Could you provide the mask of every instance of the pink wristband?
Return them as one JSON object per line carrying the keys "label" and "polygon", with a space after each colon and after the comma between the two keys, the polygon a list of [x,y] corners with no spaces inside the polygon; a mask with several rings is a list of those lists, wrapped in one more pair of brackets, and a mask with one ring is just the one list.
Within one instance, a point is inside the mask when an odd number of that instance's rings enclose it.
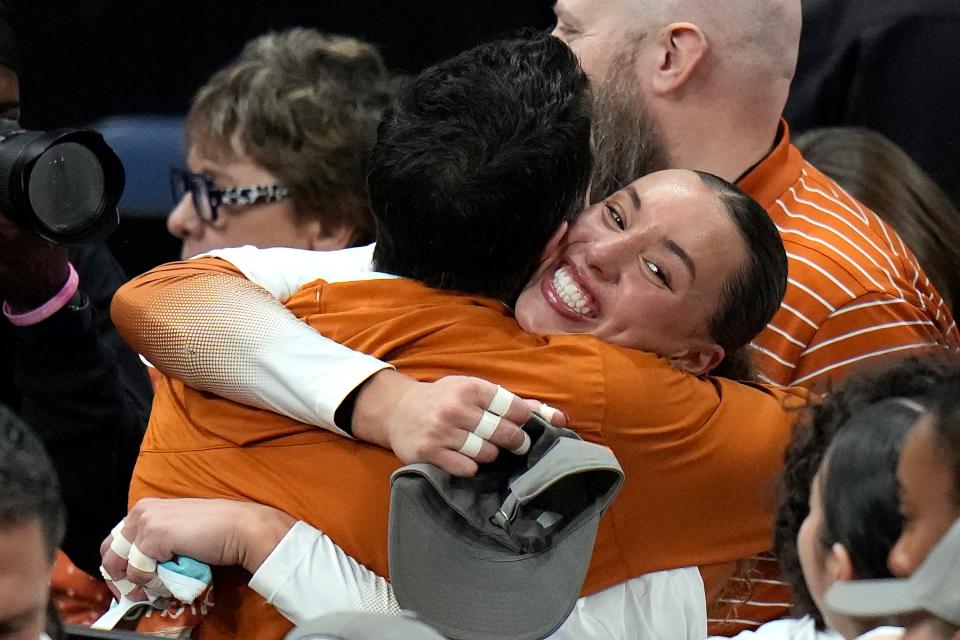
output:
{"label": "pink wristband", "polygon": [[73,297],[79,287],[79,277],[72,264],[68,262],[68,277],[66,282],[60,290],[50,299],[39,307],[23,313],[13,313],[8,302],[4,301],[2,307],[3,313],[12,324],[19,327],[24,327],[37,324],[45,320],[63,308]]}

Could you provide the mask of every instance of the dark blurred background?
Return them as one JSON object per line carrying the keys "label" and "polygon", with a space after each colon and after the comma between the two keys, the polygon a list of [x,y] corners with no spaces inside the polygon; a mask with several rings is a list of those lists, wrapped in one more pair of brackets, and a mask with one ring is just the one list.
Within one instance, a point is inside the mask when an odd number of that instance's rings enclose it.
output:
{"label": "dark blurred background", "polygon": [[[118,114],[153,114],[184,115],[194,91],[215,71],[237,55],[245,41],[264,32],[299,25],[356,36],[379,45],[389,66],[397,71],[413,73],[442,58],[519,27],[548,28],[552,22],[552,0],[487,0],[480,2],[421,0],[414,2],[390,2],[379,0],[320,1],[270,0],[253,4],[207,0],[161,2],[154,0],[7,0],[14,11],[14,25],[20,44],[23,125],[32,128],[87,125]],[[131,275],[178,256],[179,243],[166,233],[162,218],[145,211],[122,211],[122,223],[109,242]]]}

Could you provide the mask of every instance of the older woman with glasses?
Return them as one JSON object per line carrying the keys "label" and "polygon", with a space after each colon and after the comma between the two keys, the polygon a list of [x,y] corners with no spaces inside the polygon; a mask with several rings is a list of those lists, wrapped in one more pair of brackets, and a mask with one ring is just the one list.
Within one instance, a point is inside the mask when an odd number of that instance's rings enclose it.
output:
{"label": "older woman with glasses", "polygon": [[382,111],[393,97],[393,82],[377,49],[353,38],[325,35],[310,29],[298,28],[259,37],[248,43],[237,60],[214,75],[197,93],[187,117],[185,137],[189,170],[171,169],[171,184],[175,205],[166,222],[170,233],[183,239],[182,258],[218,248],[251,244],[261,247],[282,246],[312,249],[334,249],[369,243],[374,237],[365,184],[366,161]]}

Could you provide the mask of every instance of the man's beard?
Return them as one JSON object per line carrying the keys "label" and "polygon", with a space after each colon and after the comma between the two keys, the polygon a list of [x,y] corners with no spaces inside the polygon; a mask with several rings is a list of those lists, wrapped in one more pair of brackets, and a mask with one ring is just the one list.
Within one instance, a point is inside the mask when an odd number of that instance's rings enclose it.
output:
{"label": "man's beard", "polygon": [[595,84],[593,106],[593,137],[594,171],[591,188],[590,203],[598,202],[637,179],[650,173],[669,168],[669,157],[659,132],[649,113],[634,74],[634,56],[632,51],[626,51],[613,60],[609,77]]}

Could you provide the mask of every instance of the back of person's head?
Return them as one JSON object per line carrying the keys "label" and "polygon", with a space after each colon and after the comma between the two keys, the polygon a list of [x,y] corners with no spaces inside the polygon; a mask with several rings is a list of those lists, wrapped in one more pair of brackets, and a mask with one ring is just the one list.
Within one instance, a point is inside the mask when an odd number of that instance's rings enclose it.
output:
{"label": "back of person's head", "polygon": [[44,537],[43,542],[52,563],[54,552],[62,541],[65,530],[65,515],[61,501],[59,483],[51,462],[39,438],[7,407],[0,405],[0,529],[5,530],[38,521]]}
{"label": "back of person's head", "polygon": [[918,406],[912,401],[902,404],[891,404],[886,415],[874,417],[869,424],[848,422],[835,436],[828,448],[821,466],[824,518],[819,538],[823,549],[828,549],[837,543],[842,544],[849,554],[856,579],[878,579],[892,577],[887,565],[888,555],[900,534],[902,522],[897,495],[896,469],[903,443],[918,415]]}
{"label": "back of person's head", "polygon": [[720,304],[709,323],[710,336],[724,349],[725,358],[712,373],[742,380],[750,377],[746,345],[767,325],[779,308],[787,285],[787,259],[780,234],[764,208],[736,186],[714,175],[697,171],[702,181],[714,192],[736,226],[747,250],[747,261],[737,273],[724,284],[720,297]]}
{"label": "back of person's head", "polygon": [[249,42],[235,61],[215,74],[196,94],[186,121],[186,145],[210,160],[223,161],[243,155],[272,173],[289,192],[296,215],[305,220],[318,219],[330,228],[352,228],[351,244],[365,244],[373,238],[373,228],[365,182],[369,153],[375,141],[377,123],[395,93],[395,84],[376,48],[355,38],[323,34],[312,29],[294,28],[283,32],[266,34]]}
{"label": "back of person's head", "polygon": [[709,0],[629,0],[636,7],[637,22],[642,25],[645,21],[648,29],[681,23],[692,23],[703,30],[712,53],[717,52],[723,58],[719,62],[724,67],[732,67],[739,60],[743,68],[736,72],[746,77],[757,75],[751,82],[758,83],[792,79],[798,54],[801,25],[801,4],[799,0],[729,0],[720,4]]}
{"label": "back of person's head", "polygon": [[796,66],[801,24],[800,0],[637,0],[558,0],[555,7],[558,19],[554,34],[571,45],[594,85],[597,109],[595,132],[597,165],[592,197],[595,202],[646,173],[667,167],[702,169],[733,181],[770,151]]}
{"label": "back of person's head", "polygon": [[[811,404],[795,428],[792,441],[787,450],[775,529],[775,546],[784,576],[793,587],[795,613],[811,615],[822,626],[824,617],[815,604],[803,576],[798,555],[797,535],[808,514],[812,480],[819,469],[822,474],[823,524],[819,536],[822,548],[828,549],[835,543],[841,543],[849,554],[855,579],[889,578],[888,557],[901,532],[902,523],[897,496],[896,468],[903,441],[929,402],[929,394],[946,380],[960,380],[957,358],[938,357],[909,358],[887,368],[854,375],[829,392],[824,402]],[[877,403],[891,399],[898,399],[878,413]]]}
{"label": "back of person's head", "polygon": [[589,99],[587,81],[571,51],[559,40],[539,33],[484,44],[426,69],[401,89],[396,106],[384,117],[372,157],[369,184],[378,237],[374,258],[377,269],[422,281],[429,286],[494,297],[511,303],[538,263],[549,237],[583,208],[591,168]]}
{"label": "back of person's head", "polygon": [[930,280],[951,307],[960,300],[960,213],[940,187],[896,144],[881,134],[866,128],[848,127],[827,127],[808,130],[795,137],[794,142],[808,161],[833,179],[849,193],[876,213],[896,231],[917,258]]}

